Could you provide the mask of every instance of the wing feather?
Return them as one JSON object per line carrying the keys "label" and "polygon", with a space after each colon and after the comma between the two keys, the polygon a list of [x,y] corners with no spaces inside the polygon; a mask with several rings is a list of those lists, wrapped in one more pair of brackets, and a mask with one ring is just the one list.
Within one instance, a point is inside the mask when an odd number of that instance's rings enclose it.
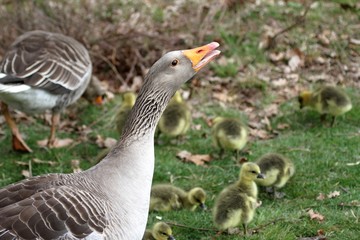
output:
{"label": "wing feather", "polygon": [[[78,89],[89,78],[91,71],[91,61],[88,53],[84,46],[72,38],[59,34],[40,31],[33,31],[24,34],[18,38],[10,48],[10,50],[6,53],[0,66],[0,72],[10,75],[12,80],[18,82],[21,78],[23,83],[35,87],[40,87],[50,92],[63,94]],[[13,82],[7,82],[10,84]]]}
{"label": "wing feather", "polygon": [[57,174],[51,174],[42,176],[31,178],[9,186],[0,190],[0,239],[58,239],[67,236],[72,236],[78,238],[83,238],[95,232],[102,234],[108,223],[105,217],[105,208],[108,204],[95,194],[84,187],[72,184],[66,185],[65,175]]}

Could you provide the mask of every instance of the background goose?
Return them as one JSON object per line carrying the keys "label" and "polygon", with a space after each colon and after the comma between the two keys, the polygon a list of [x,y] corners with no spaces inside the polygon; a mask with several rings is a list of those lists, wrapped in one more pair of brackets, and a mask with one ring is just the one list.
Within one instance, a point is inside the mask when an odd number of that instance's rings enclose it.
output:
{"label": "background goose", "polygon": [[180,188],[174,186],[170,184],[157,184],[151,188],[150,211],[163,211],[178,210],[184,208],[194,211],[198,206],[205,210],[206,208],[205,202],[206,200],[206,194],[204,190],[200,187],[196,187],[187,192]]}
{"label": "background goose", "polygon": [[282,188],[287,182],[295,173],[295,167],[293,163],[289,159],[284,156],[280,154],[274,153],[268,153],[259,158],[256,162],[259,166],[263,175],[267,176],[263,179],[254,179],[258,186],[270,187],[272,191],[274,198],[279,197],[283,197],[284,194],[279,192],[277,194],[276,189]]}
{"label": "background goose", "polygon": [[41,31],[32,31],[19,36],[12,45],[5,55],[0,66],[0,100],[2,104],[1,108],[5,118],[12,132],[13,149],[20,151],[31,152],[31,150],[22,138],[14,121],[11,117],[8,109],[8,105],[11,107],[29,114],[39,113],[49,109],[53,112],[52,119],[51,132],[47,143],[50,147],[55,145],[55,131],[60,119],[60,114],[61,110],[81,97],[87,86],[91,78],[92,66],[88,52],[82,44],[72,38],[60,34]]}
{"label": "background goose", "polygon": [[152,229],[147,229],[142,239],[143,240],[175,240],[175,239],[172,235],[172,231],[171,227],[167,224],[163,222],[157,222],[153,227]]}
{"label": "background goose", "polygon": [[163,134],[170,137],[176,137],[184,135],[188,131],[190,127],[191,121],[191,112],[189,107],[185,101],[182,98],[181,94],[178,90],[170,101],[159,121],[158,126],[159,131]]}
{"label": "background goose", "polygon": [[242,123],[240,119],[234,118],[216,117],[213,121],[212,131],[211,129],[213,143],[214,143],[215,147],[220,148],[220,155],[223,155],[224,150],[229,150],[236,151],[237,158],[240,150],[244,148],[248,140],[248,131],[246,126]]}
{"label": "background goose", "polygon": [[352,109],[352,104],[350,99],[346,93],[340,88],[335,86],[322,86],[313,91],[304,91],[300,93],[299,97],[300,109],[307,106],[316,110],[321,114],[321,119],[323,122],[328,114],[332,116],[331,126],[333,126],[335,122],[336,117],[345,113]]}
{"label": "background goose", "polygon": [[93,75],[83,95],[83,96],[88,102],[99,105],[102,105],[106,97],[106,93],[105,89],[101,86],[101,82],[100,81],[97,77]]}
{"label": "background goose", "polygon": [[224,230],[231,228],[236,227],[242,224],[244,228],[244,234],[247,235],[247,225],[253,218],[254,213],[257,206],[257,198],[258,190],[254,180],[258,178],[263,178],[265,177],[261,174],[259,166],[257,164],[248,162],[243,164],[241,168],[238,182],[231,185],[225,188],[219,195],[215,203],[213,214],[214,214],[214,220],[215,224],[219,229]]}
{"label": "background goose", "polygon": [[197,72],[221,52],[215,49],[220,45],[214,42],[198,48],[187,50],[169,52],[159,59],[149,70],[134,106],[125,125],[124,131],[117,144],[103,160],[93,167],[83,172],[71,174],[52,174],[30,178],[0,189],[0,239],[117,239],[128,240],[141,239],[145,231],[150,201],[150,193],[154,167],[154,134],[157,123],[169,100],[182,84],[193,77]]}

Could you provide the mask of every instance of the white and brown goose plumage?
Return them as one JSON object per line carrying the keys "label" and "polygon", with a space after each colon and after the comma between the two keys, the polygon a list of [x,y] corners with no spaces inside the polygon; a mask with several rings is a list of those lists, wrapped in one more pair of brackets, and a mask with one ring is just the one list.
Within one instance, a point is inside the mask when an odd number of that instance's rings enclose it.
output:
{"label": "white and brown goose plumage", "polygon": [[57,33],[53,33],[42,31],[30,31],[18,37],[4,56],[0,66],[0,98],[2,110],[6,120],[11,129],[13,137],[13,149],[20,151],[31,152],[31,150],[22,138],[17,127],[8,110],[8,106],[30,114],[43,112],[49,109],[53,111],[51,131],[47,146],[53,146],[55,142],[55,131],[60,119],[60,114],[61,110],[81,97],[85,90],[91,78],[92,66],[88,52],[82,44],[72,38]]}
{"label": "white and brown goose plumage", "polygon": [[220,45],[215,42],[190,50],[174,51],[167,53],[154,64],[145,78],[144,84],[139,93],[138,97],[125,125],[123,133],[116,145],[102,161],[86,171],[75,174],[52,174],[35,177],[10,185],[0,189],[0,239],[111,239],[134,240],[141,239],[145,230],[149,207],[151,186],[154,168],[154,134],[157,123],[168,102],[180,85],[193,77],[199,69],[203,67],[221,52],[215,49]]}

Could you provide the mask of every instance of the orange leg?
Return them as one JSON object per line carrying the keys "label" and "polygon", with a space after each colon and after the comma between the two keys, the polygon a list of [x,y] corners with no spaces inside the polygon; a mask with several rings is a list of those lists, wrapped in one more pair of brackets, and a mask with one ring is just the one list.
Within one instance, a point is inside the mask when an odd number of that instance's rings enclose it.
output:
{"label": "orange leg", "polygon": [[47,145],[48,147],[52,147],[55,146],[56,136],[56,128],[58,127],[60,120],[60,113],[58,112],[56,112],[52,114],[51,125],[51,129],[50,134]]}
{"label": "orange leg", "polygon": [[28,153],[32,152],[31,148],[29,147],[28,146],[22,138],[18,128],[17,127],[15,122],[11,117],[7,104],[1,102],[1,109],[3,116],[4,114],[5,119],[11,130],[12,134],[12,146],[13,150],[23,152],[28,152]]}

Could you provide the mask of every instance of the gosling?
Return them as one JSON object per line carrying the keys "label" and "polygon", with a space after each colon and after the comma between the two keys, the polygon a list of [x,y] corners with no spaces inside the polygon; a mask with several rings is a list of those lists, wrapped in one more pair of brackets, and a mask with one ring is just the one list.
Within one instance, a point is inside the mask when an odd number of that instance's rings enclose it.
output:
{"label": "gosling", "polygon": [[146,230],[142,240],[175,240],[175,239],[172,235],[172,231],[171,227],[167,224],[163,222],[157,222],[153,227],[153,229],[152,230],[148,229]]}
{"label": "gosling", "polygon": [[240,120],[236,118],[231,118],[217,117],[213,120],[212,133],[212,137],[213,143],[215,147],[220,149],[220,156],[222,156],[225,150],[236,151],[236,156],[238,159],[239,151],[243,149],[246,144],[248,140],[248,129]]}
{"label": "gosling", "polygon": [[189,129],[191,124],[191,112],[189,107],[186,102],[184,102],[179,91],[177,91],[169,103],[162,115],[160,119],[158,124],[158,128],[159,132],[166,136],[173,138],[177,137],[184,136]]}
{"label": "gosling", "polygon": [[326,119],[326,116],[329,115],[332,117],[331,126],[333,126],[335,122],[336,117],[344,114],[352,109],[352,104],[350,99],[348,96],[341,88],[333,86],[323,86],[314,91],[305,91],[301,92],[298,98],[300,105],[300,109],[307,106],[316,110],[321,114],[321,120],[323,123]]}
{"label": "gosling", "polygon": [[215,225],[222,231],[228,229],[236,227],[242,224],[244,230],[244,234],[247,235],[247,225],[252,221],[256,208],[258,205],[257,200],[258,190],[254,180],[258,178],[265,178],[261,173],[259,166],[254,163],[248,162],[243,164],[240,171],[239,180],[235,183],[223,189],[216,200],[213,212],[213,217]]}
{"label": "gosling", "polygon": [[273,194],[274,198],[281,198],[286,194],[275,191],[281,188],[282,188],[295,173],[295,167],[292,161],[282,155],[274,153],[270,153],[264,155],[256,161],[259,166],[263,175],[264,173],[266,177],[265,179],[255,179],[256,185],[270,188],[270,192]]}
{"label": "gosling", "polygon": [[198,207],[204,210],[207,208],[205,204],[206,198],[206,194],[204,190],[200,187],[196,187],[187,192],[182,189],[169,184],[158,184],[153,186],[151,190],[150,207],[150,211],[165,211],[178,210],[184,208],[193,211]]}
{"label": "gosling", "polygon": [[136,94],[132,92],[125,92],[122,97],[123,97],[123,101],[117,113],[115,121],[116,121],[116,125],[119,135],[121,135],[127,118],[132,108],[135,103],[136,98]]}

